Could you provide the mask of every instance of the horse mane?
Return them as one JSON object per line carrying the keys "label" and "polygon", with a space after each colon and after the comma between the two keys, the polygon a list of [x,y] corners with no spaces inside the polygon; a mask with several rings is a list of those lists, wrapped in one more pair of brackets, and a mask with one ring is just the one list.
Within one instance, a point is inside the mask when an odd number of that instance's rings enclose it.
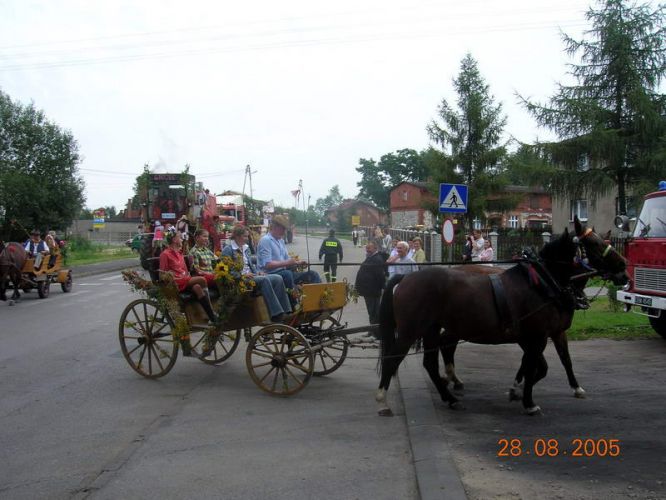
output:
{"label": "horse mane", "polygon": [[560,235],[544,245],[539,252],[539,256],[542,260],[554,262],[561,261],[565,259],[573,258],[576,252],[576,245],[567,228],[565,228],[564,232]]}

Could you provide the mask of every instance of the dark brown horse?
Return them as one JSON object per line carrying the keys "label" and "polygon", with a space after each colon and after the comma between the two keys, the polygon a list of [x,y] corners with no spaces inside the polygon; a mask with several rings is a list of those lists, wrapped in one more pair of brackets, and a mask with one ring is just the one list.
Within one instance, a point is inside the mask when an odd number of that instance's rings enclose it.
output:
{"label": "dark brown horse", "polygon": [[20,297],[19,287],[21,279],[21,271],[26,260],[27,256],[26,252],[21,243],[11,242],[6,245],[0,241],[0,300],[6,301],[6,287],[10,279],[13,284],[13,291],[12,300],[18,300]]}
{"label": "dark brown horse", "polygon": [[403,358],[414,343],[422,338],[424,351],[423,364],[443,400],[453,408],[462,408],[461,402],[449,391],[438,372],[438,351],[441,345],[455,343],[461,340],[484,344],[518,343],[524,351],[520,369],[525,379],[522,401],[527,415],[541,412],[532,397],[533,386],[547,374],[547,364],[543,354],[548,337],[564,332],[570,327],[574,311],[574,300],[571,290],[571,279],[583,273],[576,263],[577,256],[585,254],[590,264],[603,278],[611,279],[617,284],[625,284],[628,278],[624,259],[591,230],[583,227],[576,218],[574,235],[565,230],[561,236],[544,246],[538,255],[497,275],[499,284],[493,285],[489,276],[442,268],[432,268],[404,276],[395,276],[388,284],[380,306],[381,362],[381,379],[376,399],[380,406],[379,415],[392,415],[386,403],[386,392]]}
{"label": "dark brown horse", "polygon": [[[573,366],[569,351],[566,331],[550,334],[550,338],[555,347],[560,360],[565,370],[569,384],[573,390],[575,398],[584,398],[586,393],[577,380],[573,370]],[[445,383],[448,381],[452,382],[454,391],[462,391],[464,387],[463,383],[457,376],[455,369],[455,363],[454,356],[459,342],[442,343],[440,349],[444,363],[446,376]],[[486,275],[503,273],[505,269],[496,266],[480,265],[466,265],[455,268],[468,273],[486,274]],[[510,395],[511,399],[520,399],[522,392],[523,372],[519,369],[515,377],[513,385],[510,390]],[[587,280],[587,276],[574,285],[583,289]]]}

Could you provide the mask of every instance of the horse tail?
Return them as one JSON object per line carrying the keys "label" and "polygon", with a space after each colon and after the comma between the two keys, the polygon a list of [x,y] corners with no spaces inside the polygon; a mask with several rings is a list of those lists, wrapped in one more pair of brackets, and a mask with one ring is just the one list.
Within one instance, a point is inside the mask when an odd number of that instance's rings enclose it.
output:
{"label": "horse tail", "polygon": [[403,279],[405,275],[396,275],[387,282],[380,304],[379,318],[380,354],[377,367],[380,377],[382,372],[383,362],[386,356],[392,355],[396,340],[395,334],[396,326],[393,304],[393,291],[395,286]]}

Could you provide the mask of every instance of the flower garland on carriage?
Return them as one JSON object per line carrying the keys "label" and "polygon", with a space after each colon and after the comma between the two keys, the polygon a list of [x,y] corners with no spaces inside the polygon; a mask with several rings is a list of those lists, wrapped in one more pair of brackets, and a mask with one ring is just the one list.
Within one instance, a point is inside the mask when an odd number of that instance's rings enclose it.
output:
{"label": "flower garland on carriage", "polygon": [[248,295],[256,288],[256,282],[249,277],[242,274],[243,266],[243,262],[242,257],[232,258],[228,256],[222,256],[214,269],[214,276],[219,295],[216,311],[218,318],[216,324],[220,326],[226,323],[235,309],[244,299]]}
{"label": "flower garland on carriage", "polygon": [[[229,320],[237,306],[254,290],[256,283],[252,279],[242,275],[243,264],[242,259],[233,259],[224,255],[214,269],[215,284],[219,294],[215,309],[217,320],[214,324],[209,326],[207,342],[201,354],[204,355],[212,349],[220,335],[223,327]],[[171,319],[172,325],[172,335],[175,341],[180,343],[184,355],[189,355],[193,349],[190,343],[190,325],[179,300],[176,288],[168,273],[162,274],[160,283],[155,283],[145,278],[135,270],[124,270],[121,275],[133,292],[138,292],[154,299],[158,302],[160,309],[166,312]]]}

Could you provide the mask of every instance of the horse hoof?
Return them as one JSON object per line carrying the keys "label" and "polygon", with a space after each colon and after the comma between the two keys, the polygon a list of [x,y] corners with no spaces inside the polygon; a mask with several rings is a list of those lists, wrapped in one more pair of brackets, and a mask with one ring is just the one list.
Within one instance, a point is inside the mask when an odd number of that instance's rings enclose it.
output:
{"label": "horse hoof", "polygon": [[384,417],[393,417],[393,413],[391,409],[389,408],[385,408],[387,409],[382,409],[378,411],[378,415]]}
{"label": "horse hoof", "polygon": [[9,306],[13,306],[15,305],[15,301],[13,300],[9,300],[8,304]]}
{"label": "horse hoof", "polygon": [[508,395],[509,397],[509,401],[518,401],[522,399],[522,391],[521,391],[513,387],[509,389]]}
{"label": "horse hoof", "polygon": [[538,405],[533,407],[527,408],[525,410],[525,414],[529,415],[530,416],[541,415],[543,414],[541,409]]}
{"label": "horse hoof", "polygon": [[464,410],[466,409],[463,403],[459,401],[457,401],[455,402],[449,403],[449,408],[453,410],[458,411]]}
{"label": "horse hoof", "polygon": [[574,397],[582,399],[586,398],[586,391],[581,387],[577,387],[574,392]]}

